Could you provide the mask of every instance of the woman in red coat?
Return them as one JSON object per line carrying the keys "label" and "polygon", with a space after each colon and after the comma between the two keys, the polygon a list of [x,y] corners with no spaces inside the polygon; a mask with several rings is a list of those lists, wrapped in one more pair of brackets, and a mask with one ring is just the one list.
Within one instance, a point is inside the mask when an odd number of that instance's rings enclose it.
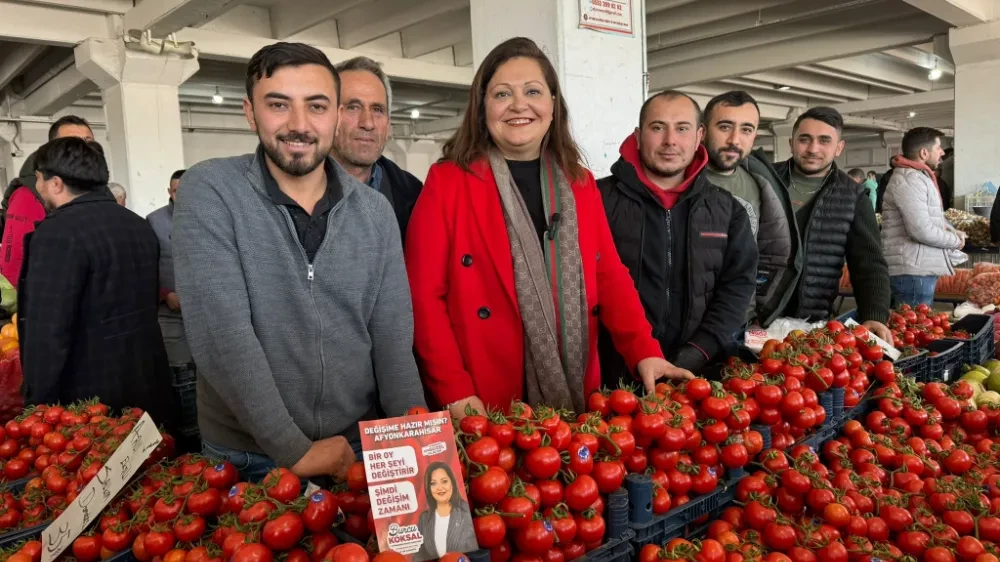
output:
{"label": "woman in red coat", "polygon": [[416,353],[431,403],[449,407],[455,417],[463,417],[467,405],[482,412],[483,407],[506,408],[515,398],[584,412],[587,396],[601,385],[597,349],[598,320],[609,330],[616,347],[651,392],[657,378],[689,378],[693,375],[666,362],[648,323],[630,275],[617,255],[593,176],[582,166],[579,151],[570,134],[567,111],[554,68],[541,50],[530,39],[514,38],[496,47],[485,59],[474,78],[464,122],[443,148],[443,159],[431,168],[407,229],[405,254],[414,307]]}

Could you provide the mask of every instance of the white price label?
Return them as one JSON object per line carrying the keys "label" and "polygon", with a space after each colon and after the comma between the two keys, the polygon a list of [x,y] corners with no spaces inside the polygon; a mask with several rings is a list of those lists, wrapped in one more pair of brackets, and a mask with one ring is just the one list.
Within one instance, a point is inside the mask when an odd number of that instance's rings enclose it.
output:
{"label": "white price label", "polygon": [[42,562],[51,562],[58,558],[87,527],[100,516],[102,511],[134,475],[162,440],[161,435],[148,413],[144,413],[132,430],[111,456],[100,471],[84,488],[78,496],[58,518],[42,532]]}
{"label": "white price label", "polygon": [[[868,333],[869,335],[868,340],[869,342],[873,340],[882,347],[884,354],[889,356],[892,361],[898,360],[901,355],[900,351],[893,347],[893,345],[881,339],[869,330]],[[851,328],[855,327],[859,325],[854,319],[849,319],[844,323],[846,327]]]}

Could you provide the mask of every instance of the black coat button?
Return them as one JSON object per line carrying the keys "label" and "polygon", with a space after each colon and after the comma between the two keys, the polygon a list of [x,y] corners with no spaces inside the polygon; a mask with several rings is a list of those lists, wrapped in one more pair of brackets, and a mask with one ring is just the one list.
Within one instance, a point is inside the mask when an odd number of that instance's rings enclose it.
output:
{"label": "black coat button", "polygon": [[593,316],[599,316],[600,312],[600,306],[599,304],[594,306],[591,312]]}
{"label": "black coat button", "polygon": [[486,307],[482,307],[478,310],[478,314],[479,318],[484,319],[484,320],[489,318],[491,314],[490,308]]}
{"label": "black coat button", "polygon": [[466,267],[470,267],[473,263],[473,259],[471,255],[467,254],[466,254],[462,256],[461,261],[462,265]]}

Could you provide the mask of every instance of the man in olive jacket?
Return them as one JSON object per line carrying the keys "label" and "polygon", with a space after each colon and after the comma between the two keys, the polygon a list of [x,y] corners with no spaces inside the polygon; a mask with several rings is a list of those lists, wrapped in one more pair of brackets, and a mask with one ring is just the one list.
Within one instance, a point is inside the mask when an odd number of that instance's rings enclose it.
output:
{"label": "man in olive jacket", "polygon": [[715,97],[706,105],[703,120],[706,132],[704,142],[709,158],[705,173],[709,181],[732,194],[744,207],[749,215],[759,252],[756,280],[756,297],[749,316],[765,328],[784,313],[801,273],[803,262],[799,230],[793,214],[787,190],[762,150],[752,151],[758,131],[760,114],[758,105],[752,96],[742,91],[731,91]]}

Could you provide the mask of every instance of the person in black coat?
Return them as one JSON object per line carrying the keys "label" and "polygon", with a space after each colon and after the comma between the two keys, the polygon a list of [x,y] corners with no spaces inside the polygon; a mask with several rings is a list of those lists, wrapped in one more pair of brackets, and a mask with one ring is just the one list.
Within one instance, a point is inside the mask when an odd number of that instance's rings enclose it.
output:
{"label": "person in black coat", "polygon": [[[621,158],[611,167],[612,175],[597,181],[618,254],[632,276],[653,331],[667,360],[677,366],[702,375],[712,372],[709,368],[735,352],[756,287],[758,249],[746,207],[728,192],[710,183],[704,170],[710,158],[702,142],[704,131],[700,107],[693,99],[679,92],[663,92],[648,99],[640,111],[639,128],[620,145]],[[628,374],[624,364],[603,328],[598,341],[603,385],[613,387]]]}
{"label": "person in black coat", "polygon": [[18,300],[25,401],[29,404],[66,403],[96,397],[115,410],[136,406],[149,412],[155,422],[171,427],[175,408],[166,354],[157,319],[159,246],[155,233],[146,221],[105,194],[109,173],[100,145],[77,138],[64,138],[51,141],[40,148],[35,161],[36,188],[50,214],[28,238]]}

